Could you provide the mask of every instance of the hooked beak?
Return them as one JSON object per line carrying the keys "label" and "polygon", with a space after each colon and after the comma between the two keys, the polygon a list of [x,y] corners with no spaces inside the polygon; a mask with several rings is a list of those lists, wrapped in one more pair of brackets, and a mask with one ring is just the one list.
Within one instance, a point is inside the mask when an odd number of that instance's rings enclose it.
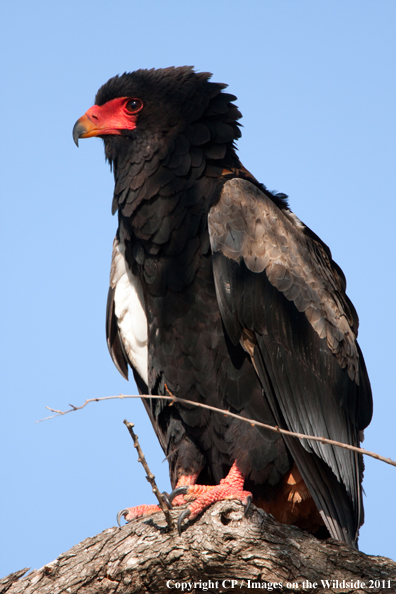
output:
{"label": "hooked beak", "polygon": [[78,142],[80,138],[87,138],[95,136],[99,136],[103,132],[90,118],[86,113],[80,118],[78,119],[73,128],[73,139],[78,148]]}

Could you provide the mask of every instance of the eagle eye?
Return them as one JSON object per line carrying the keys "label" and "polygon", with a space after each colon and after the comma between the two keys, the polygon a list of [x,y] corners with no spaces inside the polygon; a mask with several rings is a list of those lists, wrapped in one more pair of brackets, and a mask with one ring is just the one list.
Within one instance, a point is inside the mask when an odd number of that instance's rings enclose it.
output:
{"label": "eagle eye", "polygon": [[130,99],[126,104],[126,108],[128,112],[132,113],[136,113],[140,111],[143,107],[143,102],[139,99]]}

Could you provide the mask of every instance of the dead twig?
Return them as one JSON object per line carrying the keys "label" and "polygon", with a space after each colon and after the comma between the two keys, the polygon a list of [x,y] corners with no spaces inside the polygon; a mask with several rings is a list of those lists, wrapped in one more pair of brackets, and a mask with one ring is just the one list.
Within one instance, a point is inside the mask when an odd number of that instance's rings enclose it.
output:
{"label": "dead twig", "polygon": [[88,399],[80,406],[69,405],[73,408],[66,411],[62,411],[46,407],[49,411],[57,413],[36,422],[41,422],[55,417],[64,415],[81,409],[91,402],[97,402],[105,400],[133,398],[156,399],[168,400],[177,403],[186,404],[200,407],[246,422],[254,426],[260,427],[292,437],[320,442],[326,444],[350,450],[373,458],[396,467],[396,462],[390,458],[387,458],[370,451],[354,446],[326,438],[293,432],[274,426],[262,423],[253,419],[248,419],[229,411],[220,409],[206,404],[192,401],[174,396],[154,395],[127,395],[121,394],[119,395]]}
{"label": "dead twig", "polygon": [[142,465],[146,473],[146,478],[151,485],[152,486],[152,490],[158,501],[159,505],[163,512],[165,516],[168,525],[169,531],[172,531],[174,527],[174,524],[170,513],[168,508],[164,502],[163,496],[159,490],[155,481],[155,477],[152,473],[149,468],[146,460],[139,443],[138,438],[133,429],[134,425],[125,419],[123,422],[126,426],[132,438],[136,449],[138,454],[138,460]]}

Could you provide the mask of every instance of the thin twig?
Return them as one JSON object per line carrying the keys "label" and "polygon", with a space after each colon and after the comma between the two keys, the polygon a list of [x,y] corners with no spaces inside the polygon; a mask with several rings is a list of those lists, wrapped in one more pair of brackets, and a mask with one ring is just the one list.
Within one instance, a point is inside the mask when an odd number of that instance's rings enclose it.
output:
{"label": "thin twig", "polygon": [[316,441],[357,452],[361,454],[366,455],[383,462],[396,467],[396,462],[390,458],[386,458],[373,452],[354,446],[322,437],[307,435],[286,430],[279,427],[265,424],[255,420],[242,417],[229,411],[220,409],[203,403],[195,402],[174,396],[152,395],[127,395],[121,394],[117,396],[110,396],[98,398],[87,399],[82,405],[78,407],[70,405],[72,408],[66,411],[62,411],[46,407],[49,411],[57,413],[36,422],[41,422],[55,417],[64,415],[81,409],[91,402],[97,402],[105,400],[132,398],[159,399],[186,404],[203,408],[246,422],[254,426],[260,427],[292,437]]}
{"label": "thin twig", "polygon": [[165,516],[168,526],[169,530],[172,531],[174,527],[174,524],[169,510],[165,504],[161,493],[159,490],[155,481],[155,477],[152,473],[149,468],[146,460],[139,443],[138,437],[133,430],[134,424],[126,420],[123,421],[126,426],[132,438],[136,449],[138,454],[138,460],[142,465],[146,473],[146,478],[151,485],[152,486],[152,490],[157,499],[159,503],[159,506],[162,510]]}

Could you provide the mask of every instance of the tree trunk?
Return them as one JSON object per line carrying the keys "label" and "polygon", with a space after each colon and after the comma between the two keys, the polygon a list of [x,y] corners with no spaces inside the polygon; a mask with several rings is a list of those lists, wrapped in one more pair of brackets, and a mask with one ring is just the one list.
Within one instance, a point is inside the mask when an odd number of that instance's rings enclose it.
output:
{"label": "tree trunk", "polygon": [[[214,505],[193,523],[185,523],[181,538],[176,530],[169,534],[163,512],[133,522],[121,528],[110,528],[93,538],[88,538],[60,556],[54,561],[20,579],[26,569],[0,580],[0,593],[78,594],[111,593],[117,594],[172,593],[184,592],[195,593],[249,592],[253,589],[276,592],[314,592],[359,593],[396,592],[396,563],[384,557],[371,557],[333,540],[321,541],[294,527],[279,524],[270,516],[253,506],[246,519],[241,505],[233,501],[224,501]],[[172,514],[175,519],[180,512],[175,510]]]}

